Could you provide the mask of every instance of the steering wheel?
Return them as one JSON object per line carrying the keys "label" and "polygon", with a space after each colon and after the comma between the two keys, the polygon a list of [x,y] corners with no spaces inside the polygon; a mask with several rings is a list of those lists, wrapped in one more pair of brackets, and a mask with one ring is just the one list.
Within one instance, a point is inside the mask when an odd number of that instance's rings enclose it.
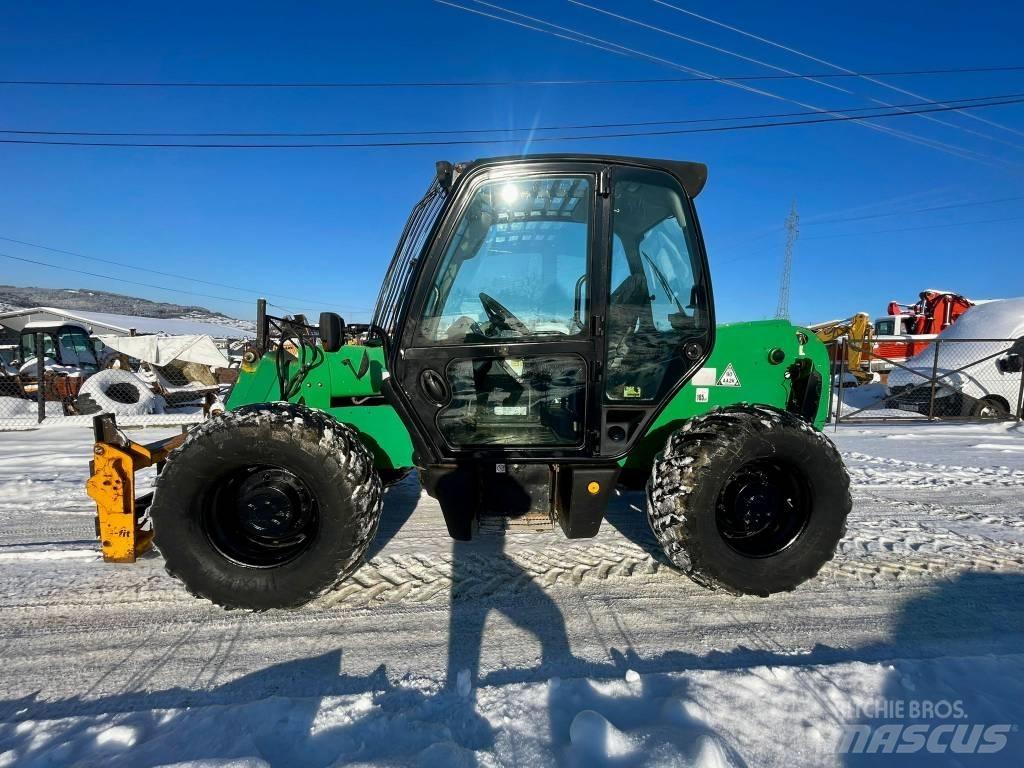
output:
{"label": "steering wheel", "polygon": [[486,293],[480,292],[479,298],[491,323],[498,328],[508,330],[522,336],[527,336],[533,334],[528,327],[508,309],[495,299]]}

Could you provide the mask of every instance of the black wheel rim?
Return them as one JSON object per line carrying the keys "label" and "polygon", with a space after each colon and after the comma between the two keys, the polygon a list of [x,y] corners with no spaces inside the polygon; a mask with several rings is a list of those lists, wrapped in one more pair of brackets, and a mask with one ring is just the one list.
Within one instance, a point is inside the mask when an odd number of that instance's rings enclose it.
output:
{"label": "black wheel rim", "polygon": [[1003,408],[999,405],[991,401],[985,400],[980,402],[980,406],[977,410],[977,414],[980,418],[989,419],[995,419],[1004,418],[1009,415],[1008,412],[1004,412]]}
{"label": "black wheel rim", "polygon": [[313,544],[319,525],[319,508],[315,497],[304,482],[289,470],[272,466],[253,466],[234,471],[215,481],[204,495],[202,506],[202,525],[211,544],[226,558],[240,565],[257,568],[278,567],[295,559]]}
{"label": "black wheel rim", "polygon": [[730,476],[720,492],[716,507],[716,523],[719,533],[730,548],[746,557],[763,558],[775,555],[792,545],[806,528],[811,512],[811,496],[803,474],[794,467],[772,460],[759,460],[743,465]]}

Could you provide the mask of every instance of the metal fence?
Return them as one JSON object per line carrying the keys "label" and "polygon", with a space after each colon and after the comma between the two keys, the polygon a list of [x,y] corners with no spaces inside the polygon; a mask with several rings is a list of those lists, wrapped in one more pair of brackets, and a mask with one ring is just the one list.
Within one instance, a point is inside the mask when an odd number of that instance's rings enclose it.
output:
{"label": "metal fence", "polygon": [[[938,338],[907,359],[892,353],[892,341],[840,339],[830,346],[834,374],[829,416],[832,423],[878,421],[1024,419],[1024,339],[984,339]],[[78,395],[84,378],[47,369],[41,333],[36,336],[35,365],[18,371],[0,368],[0,431],[36,428],[41,425],[91,425],[93,415],[80,412]],[[202,410],[117,417],[122,426],[168,426],[197,423],[206,418]],[[851,368],[850,352],[859,353],[860,360]]]}
{"label": "metal fence", "polygon": [[830,418],[834,422],[968,420],[1021,420],[1024,415],[1024,339],[990,339],[938,338],[929,343],[920,343],[910,358],[904,358],[891,340],[839,340],[830,348],[834,374]]}
{"label": "metal fence", "polygon": [[[9,363],[0,363],[0,431],[33,429],[43,425],[91,426],[94,413],[84,413],[78,395],[85,379],[80,375],[66,373],[57,366],[47,366],[43,334],[36,334],[34,360],[27,366],[15,367]],[[156,414],[118,415],[118,424],[124,426],[171,426],[201,422],[206,418],[203,408]]]}

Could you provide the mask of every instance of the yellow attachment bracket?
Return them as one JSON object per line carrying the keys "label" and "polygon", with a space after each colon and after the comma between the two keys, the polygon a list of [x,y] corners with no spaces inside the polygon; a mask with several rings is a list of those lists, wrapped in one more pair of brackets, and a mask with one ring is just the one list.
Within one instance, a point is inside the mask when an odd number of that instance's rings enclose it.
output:
{"label": "yellow attachment bracket", "polygon": [[185,440],[184,434],[146,445],[132,442],[117,430],[114,417],[107,413],[94,418],[95,443],[86,490],[97,506],[96,528],[104,560],[108,562],[131,563],[151,548],[153,532],[142,528],[150,496],[135,499],[135,471],[160,463]]}

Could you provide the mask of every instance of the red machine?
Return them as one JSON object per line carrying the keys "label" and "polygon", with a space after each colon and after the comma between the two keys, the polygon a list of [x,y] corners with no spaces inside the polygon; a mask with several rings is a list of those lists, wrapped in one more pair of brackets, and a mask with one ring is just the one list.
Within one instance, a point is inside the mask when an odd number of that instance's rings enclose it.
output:
{"label": "red machine", "polygon": [[930,334],[936,335],[950,325],[973,305],[971,301],[956,293],[932,290],[927,290],[920,293],[920,301],[912,305],[904,305],[894,301],[889,303],[887,311],[889,315],[909,321],[910,327],[903,329],[894,327],[889,333]]}
{"label": "red machine", "polygon": [[921,292],[919,302],[908,306],[894,301],[888,304],[888,315],[875,320],[874,327],[875,334],[867,363],[871,371],[888,371],[894,367],[889,361],[903,362],[929,345],[940,332],[953,323],[974,304],[962,295],[946,291],[926,290]]}

